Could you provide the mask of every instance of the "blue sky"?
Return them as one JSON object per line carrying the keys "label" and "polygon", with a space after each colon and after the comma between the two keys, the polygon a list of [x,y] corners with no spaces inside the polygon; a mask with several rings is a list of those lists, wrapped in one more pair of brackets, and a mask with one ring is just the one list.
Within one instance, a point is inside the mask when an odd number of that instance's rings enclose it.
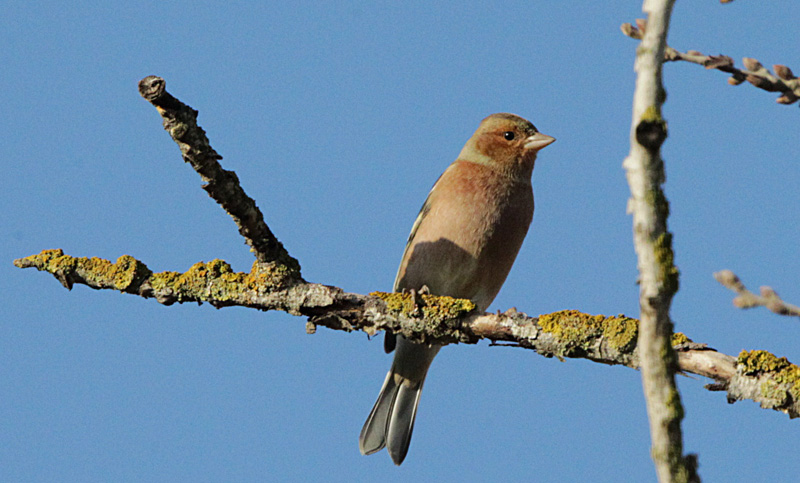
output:
{"label": "blue sky", "polygon": [[[104,2],[5,2],[0,19],[4,94],[0,102],[4,174],[0,285],[5,309],[0,347],[0,481],[654,481],[639,373],[578,360],[558,361],[518,349],[478,346],[446,347],[435,361],[426,385],[408,458],[398,469],[385,453],[363,457],[356,440],[390,363],[379,338],[322,330],[306,336],[303,320],[286,314],[192,305],[164,307],[150,300],[77,286],[69,293],[50,275],[13,268],[11,260],[54,247],[76,256],[135,256],[155,271],[188,269],[194,262],[221,257],[243,272],[253,261],[229,217],[201,190],[199,177],[183,162],[154,109],[135,91],[138,80],[152,73],[164,77],[169,91],[201,112],[199,119],[215,147],[265,214],[266,222],[302,265],[305,278],[360,293],[390,289],[409,229],[430,187],[486,114],[504,111],[519,113],[559,140],[541,153],[534,175],[536,214],[527,240],[492,310],[513,307],[533,315],[569,308],[591,313],[638,315],[636,270],[622,161],[628,150],[635,42],[621,35],[618,25],[641,16],[641,3],[565,2],[335,2],[280,3],[144,2],[114,5]],[[775,105],[774,96],[746,85],[731,88],[722,74],[685,63],[665,66],[669,136],[663,150],[681,286],[672,310],[677,329],[730,355],[745,349],[766,349],[800,363],[798,322],[760,310],[744,312],[731,307],[731,294],[714,282],[712,272],[730,267],[753,289],[769,284],[788,300],[799,304],[798,107]],[[687,414],[684,425],[686,450],[698,453],[705,481],[789,481],[799,472],[797,422],[747,401],[728,406],[723,394],[704,391],[702,379],[682,377],[679,382]],[[677,3],[669,39],[672,47],[787,64],[800,72],[794,1],[738,2],[723,6],[711,1]]]}

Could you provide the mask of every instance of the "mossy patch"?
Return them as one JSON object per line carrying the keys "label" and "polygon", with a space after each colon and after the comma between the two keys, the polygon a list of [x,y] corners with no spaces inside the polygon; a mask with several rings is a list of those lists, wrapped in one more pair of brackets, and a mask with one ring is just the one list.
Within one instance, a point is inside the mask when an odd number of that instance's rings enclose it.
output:
{"label": "mossy patch", "polygon": [[664,232],[655,240],[654,249],[660,272],[660,277],[664,284],[664,288],[670,296],[674,295],[679,290],[679,271],[674,264],[674,253],[672,247],[672,234],[668,232]]}
{"label": "mossy patch", "polygon": [[283,265],[254,263],[250,273],[234,272],[229,264],[223,260],[215,259],[209,262],[199,262],[195,264],[187,271],[183,273],[169,271],[153,274],[150,281],[151,288],[157,292],[168,288],[172,291],[178,302],[189,300],[206,299],[216,302],[232,301],[241,298],[243,293],[254,290],[263,293],[284,288],[293,272]]}
{"label": "mossy patch", "polygon": [[743,374],[753,376],[768,374],[772,376],[761,385],[761,392],[763,396],[774,400],[776,405],[780,406],[800,400],[800,367],[791,363],[784,357],[778,357],[767,351],[760,350],[746,351],[740,353],[737,359],[737,363],[740,367]]}
{"label": "mossy patch", "polygon": [[88,258],[65,255],[61,249],[43,250],[40,254],[24,258],[14,262],[19,267],[29,262],[40,270],[49,272],[57,277],[67,288],[71,288],[75,274],[87,281],[89,285],[95,288],[107,288],[114,289],[124,292],[136,286],[152,273],[143,263],[128,255],[122,255],[114,264],[108,260],[95,257]]}
{"label": "mossy patch", "polygon": [[673,385],[667,397],[666,405],[669,411],[672,412],[672,418],[669,418],[676,423],[673,423],[679,425],[679,421],[683,419],[684,415],[684,410],[681,401],[679,393],[676,387]]}
{"label": "mossy patch", "polygon": [[649,190],[645,193],[645,201],[655,209],[659,218],[665,220],[668,218],[670,210],[669,207],[669,203],[664,194],[663,189],[656,187],[655,189]]}
{"label": "mossy patch", "polygon": [[598,337],[602,337],[615,349],[623,352],[632,351],[636,344],[638,333],[638,321],[621,315],[610,317],[602,315],[590,315],[574,310],[567,310],[539,316],[538,323],[544,332],[550,333],[571,348],[579,348],[588,351],[591,345],[596,343]]}
{"label": "mossy patch", "polygon": [[757,350],[749,351],[743,350],[739,355],[737,359],[737,363],[742,366],[743,373],[747,375],[756,375],[760,373],[770,373],[779,372],[793,365],[784,357],[778,357],[767,351],[761,350]]}
{"label": "mossy patch", "polygon": [[417,335],[421,340],[425,340],[424,334],[429,334],[434,337],[440,337],[450,333],[460,340],[460,334],[452,331],[458,327],[460,317],[472,312],[476,309],[475,303],[467,299],[459,299],[447,296],[417,295],[418,306],[415,306],[414,300],[410,293],[399,293],[373,292],[369,294],[382,299],[387,305],[389,311],[403,316],[410,324],[404,324],[404,335]]}
{"label": "mossy patch", "polygon": [[662,116],[660,108],[658,105],[652,105],[647,107],[643,113],[641,119],[642,121],[655,122],[665,122]]}
{"label": "mossy patch", "polygon": [[673,347],[683,344],[692,342],[692,340],[684,334],[680,332],[676,332],[672,334],[671,343]]}
{"label": "mossy patch", "polygon": [[170,289],[177,302],[183,302],[188,300],[207,299],[223,302],[230,300],[241,294],[246,279],[248,274],[233,272],[229,264],[220,259],[215,259],[207,263],[203,262],[196,263],[184,273],[168,271],[154,274],[149,282],[153,290],[157,292]]}
{"label": "mossy patch", "polygon": [[[467,299],[461,299],[445,296],[438,296],[425,294],[418,296],[419,304],[423,317],[438,323],[448,320],[460,317],[475,310],[476,306],[473,302]],[[373,292],[369,295],[379,297],[386,302],[388,309],[393,312],[401,313],[407,316],[412,316],[415,309],[414,300],[410,293],[399,293]]]}
{"label": "mossy patch", "polygon": [[275,262],[267,263],[254,262],[249,276],[248,283],[257,285],[263,287],[268,287],[272,290],[280,290],[286,288],[296,282],[301,281],[298,261],[289,258],[294,261],[294,265],[289,265]]}
{"label": "mossy patch", "polygon": [[638,334],[638,320],[627,317],[623,315],[619,315],[606,318],[604,322],[603,337],[607,339],[610,345],[621,352],[628,352],[633,350],[637,344]]}
{"label": "mossy patch", "polygon": [[[21,267],[32,266],[52,274],[69,289],[75,282],[84,283],[93,288],[114,289],[126,292],[144,294],[155,293],[157,297],[166,292],[170,294],[167,298],[170,302],[201,301],[226,302],[241,298],[245,292],[254,290],[263,293],[285,288],[295,281],[296,271],[276,263],[255,263],[250,273],[234,272],[229,264],[223,260],[216,259],[209,262],[197,262],[185,273],[170,271],[152,273],[145,264],[128,255],[121,256],[115,263],[99,258],[72,257],[64,254],[61,249],[43,251],[39,254],[17,260],[15,264]],[[150,286],[145,289],[144,281]]]}

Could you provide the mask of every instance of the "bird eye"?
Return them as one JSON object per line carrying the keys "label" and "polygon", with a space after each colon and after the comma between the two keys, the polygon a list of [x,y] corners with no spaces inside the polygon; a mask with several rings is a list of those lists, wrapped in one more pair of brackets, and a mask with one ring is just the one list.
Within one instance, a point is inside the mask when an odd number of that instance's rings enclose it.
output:
{"label": "bird eye", "polygon": [[508,132],[504,132],[504,138],[509,141],[513,140],[515,137],[515,133],[510,131],[506,131]]}

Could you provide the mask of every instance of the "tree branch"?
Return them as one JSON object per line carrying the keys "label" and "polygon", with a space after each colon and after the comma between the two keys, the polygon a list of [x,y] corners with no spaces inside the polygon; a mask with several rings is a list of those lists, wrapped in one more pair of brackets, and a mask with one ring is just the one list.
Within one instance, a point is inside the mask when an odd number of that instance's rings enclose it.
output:
{"label": "tree branch", "polygon": [[[426,295],[419,296],[423,303],[416,307],[410,294],[374,292],[368,295],[348,293],[337,287],[303,282],[288,286],[256,262],[250,273],[234,272],[226,262],[219,260],[196,264],[184,273],[170,271],[154,273],[144,263],[126,255],[114,262],[98,258],[71,257],[60,250],[46,250],[41,253],[13,261],[18,268],[33,268],[53,274],[68,290],[75,284],[83,284],[95,289],[107,289],[154,299],[164,305],[187,302],[208,303],[215,307],[241,306],[262,310],[278,310],[307,318],[306,329],[311,334],[319,326],[346,331],[362,331],[371,336],[381,329],[399,333],[412,340],[440,344],[464,343],[474,344],[484,339],[534,351],[545,357],[580,358],[605,364],[639,368],[639,351],[636,345],[639,329],[639,321],[621,315],[608,317],[566,310],[533,318],[513,309],[501,314],[477,313],[471,301]],[[695,343],[678,332],[670,341],[677,352],[680,371],[709,378],[715,381],[706,389],[726,392],[728,403],[748,399],[760,403],[762,407],[783,412],[794,418],[800,416],[800,368],[765,351],[743,351],[738,358],[723,354],[702,344]]]}
{"label": "tree branch", "polygon": [[642,380],[650,426],[653,458],[660,483],[698,481],[696,455],[684,456],[681,428],[683,411],[674,376],[678,366],[677,358],[672,346],[673,325],[668,314],[672,298],[678,289],[678,271],[673,263],[672,234],[667,230],[668,202],[661,186],[665,179],[664,165],[660,155],[660,148],[667,135],[667,125],[661,114],[661,107],[666,97],[662,82],[662,67],[670,18],[674,0],[645,0],[643,9],[648,15],[648,26],[637,49],[635,68],[637,75],[633,104],[633,116],[631,130],[631,151],[623,163],[631,192],[629,210],[633,216],[634,244],[638,259],[641,316],[638,344],[642,373]]}
{"label": "tree branch", "polygon": [[235,173],[222,168],[218,161],[223,158],[210,145],[204,131],[197,123],[198,112],[180,101],[167,92],[164,79],[156,76],[147,76],[139,82],[139,93],[154,106],[162,116],[164,128],[181,149],[184,161],[188,162],[197,172],[205,183],[203,188],[233,219],[242,235],[259,263],[270,265],[270,269],[277,275],[285,277],[288,284],[301,279],[299,262],[290,256],[265,223],[263,216],[253,200],[244,192]]}
{"label": "tree branch", "polygon": [[[773,66],[775,74],[766,69],[758,60],[751,58],[743,58],[744,69],[735,68],[733,59],[725,55],[711,56],[705,55],[695,50],[690,50],[684,53],[666,45],[664,52],[664,61],[684,61],[704,66],[707,69],[715,69],[732,75],[727,82],[732,85],[738,85],[746,81],[759,88],[769,92],[780,92],[781,96],[775,101],[782,104],[791,104],[800,99],[800,79],[795,76],[790,68],[784,65],[777,64]],[[621,29],[624,34],[634,39],[642,39],[646,31],[646,20],[636,19],[637,27],[627,23],[622,24]]]}
{"label": "tree branch", "polygon": [[733,300],[734,306],[744,309],[762,306],[779,315],[795,316],[800,317],[800,307],[784,302],[772,288],[767,286],[760,287],[760,296],[755,294],[747,289],[737,276],[731,270],[723,270],[713,274],[715,279],[724,286],[738,294]]}

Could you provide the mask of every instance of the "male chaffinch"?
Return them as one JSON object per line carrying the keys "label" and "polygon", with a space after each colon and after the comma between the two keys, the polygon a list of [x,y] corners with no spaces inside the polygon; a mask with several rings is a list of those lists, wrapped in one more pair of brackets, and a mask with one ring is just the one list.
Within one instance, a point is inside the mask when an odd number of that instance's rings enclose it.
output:
{"label": "male chaffinch", "polygon": [[[499,113],[485,118],[454,161],[433,186],[412,228],[394,284],[393,291],[429,289],[429,293],[473,300],[480,312],[487,309],[505,281],[530,225],[534,209],[531,177],[537,152],[556,140],[552,137],[539,133],[532,123],[513,114]],[[421,392],[428,368],[441,346],[414,343],[388,332],[385,337],[385,347],[388,353],[396,346],[397,351],[377,400],[361,431],[359,445],[362,454],[372,454],[386,446],[394,464],[400,465],[407,454]]]}

